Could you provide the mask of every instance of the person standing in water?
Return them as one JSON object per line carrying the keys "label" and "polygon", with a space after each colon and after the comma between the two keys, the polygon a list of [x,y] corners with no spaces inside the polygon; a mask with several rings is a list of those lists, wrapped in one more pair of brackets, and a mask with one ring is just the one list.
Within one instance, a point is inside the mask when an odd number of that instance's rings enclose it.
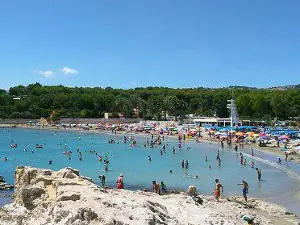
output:
{"label": "person standing in water", "polygon": [[105,185],[105,175],[100,175],[102,176],[99,176],[101,183],[102,187],[106,186]]}
{"label": "person standing in water", "polygon": [[124,185],[123,174],[121,173],[117,179],[116,183],[117,185],[117,189],[124,189]]}
{"label": "person standing in water", "polygon": [[215,179],[216,184],[215,187],[214,194],[217,201],[219,202],[220,194],[222,188],[222,194],[223,192],[223,186],[220,182],[219,184],[219,179]]}
{"label": "person standing in water", "polygon": [[256,167],[258,178],[258,180],[261,181],[261,177],[262,173],[261,174],[261,169],[257,168]]}
{"label": "person standing in water", "polygon": [[183,159],[181,163],[182,169],[184,169],[185,161]]}
{"label": "person standing in water", "polygon": [[242,183],[241,183],[237,185],[242,185],[243,187],[242,191],[243,195],[244,198],[247,203],[247,196],[249,187],[248,183],[244,180],[243,179]]}
{"label": "person standing in water", "polygon": [[219,151],[219,149],[216,157],[216,160],[219,160],[220,158]]}
{"label": "person standing in water", "polygon": [[188,169],[189,165],[188,160],[186,160],[185,163],[185,168]]}
{"label": "person standing in water", "polygon": [[218,162],[218,166],[221,167],[222,166],[221,162],[221,158],[219,158]]}
{"label": "person standing in water", "polygon": [[289,153],[285,152],[285,160],[287,163],[288,159],[288,154]]}

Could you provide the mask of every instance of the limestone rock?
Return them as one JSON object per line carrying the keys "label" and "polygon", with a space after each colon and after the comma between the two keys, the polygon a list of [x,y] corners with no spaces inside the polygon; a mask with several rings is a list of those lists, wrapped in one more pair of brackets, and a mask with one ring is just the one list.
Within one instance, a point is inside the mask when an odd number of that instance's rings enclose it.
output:
{"label": "limestone rock", "polygon": [[[260,222],[260,224],[273,224],[274,220],[284,222],[281,224],[290,225],[296,224],[299,222],[295,215],[290,215],[286,210],[274,205],[263,202],[257,199],[249,199],[248,207],[246,207],[241,198],[231,198],[228,200],[222,199],[222,204],[217,203],[212,196],[200,196],[204,200],[203,205],[196,205],[189,195],[182,193],[165,195],[161,196],[150,192],[108,189],[104,190],[100,188],[88,178],[80,176],[79,171],[71,168],[65,168],[57,172],[53,171],[28,167],[17,167],[15,179],[15,202],[0,208],[0,224],[11,225],[95,225],[103,224],[104,225],[143,225],[156,224],[179,225],[194,224],[209,225],[207,224],[237,225],[246,224],[242,219],[243,215],[253,216],[256,222]],[[258,215],[257,211],[262,211]]]}

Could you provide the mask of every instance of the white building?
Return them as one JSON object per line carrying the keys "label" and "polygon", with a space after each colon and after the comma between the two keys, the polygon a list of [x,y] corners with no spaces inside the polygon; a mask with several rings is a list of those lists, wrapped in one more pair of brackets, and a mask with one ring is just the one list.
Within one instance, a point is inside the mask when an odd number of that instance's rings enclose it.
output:
{"label": "white building", "polygon": [[207,125],[216,126],[230,126],[231,122],[231,120],[230,118],[226,118],[210,117],[198,117],[200,118],[193,119],[193,122],[198,125],[203,126]]}

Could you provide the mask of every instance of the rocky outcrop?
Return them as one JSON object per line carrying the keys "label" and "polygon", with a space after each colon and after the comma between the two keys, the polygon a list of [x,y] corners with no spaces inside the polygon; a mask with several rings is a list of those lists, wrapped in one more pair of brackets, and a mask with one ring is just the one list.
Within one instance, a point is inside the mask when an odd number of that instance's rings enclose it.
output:
{"label": "rocky outcrop", "polygon": [[3,176],[0,176],[0,190],[4,190],[13,189],[14,187],[15,186],[6,183]]}
{"label": "rocky outcrop", "polygon": [[52,224],[63,225],[94,225],[98,224],[109,225],[144,225],[165,224],[170,225],[174,224],[233,225],[237,225],[248,224],[240,217],[247,215],[254,218],[256,222],[261,222],[261,224],[274,224],[272,220],[276,219],[276,224],[286,224],[284,225],[296,224],[297,218],[293,215],[287,215],[286,210],[276,206],[262,202],[257,199],[249,201],[248,205],[244,204],[240,198],[222,199],[222,203],[218,203],[208,196],[202,196],[203,205],[195,204],[193,198],[183,193],[165,195],[161,196],[150,192],[107,189],[103,189],[99,187],[88,178],[80,176],[79,171],[71,168],[66,168],[56,172],[55,171],[26,167],[19,167],[16,169],[15,184],[15,199],[13,203],[0,209],[0,224],[11,225],[48,225]]}

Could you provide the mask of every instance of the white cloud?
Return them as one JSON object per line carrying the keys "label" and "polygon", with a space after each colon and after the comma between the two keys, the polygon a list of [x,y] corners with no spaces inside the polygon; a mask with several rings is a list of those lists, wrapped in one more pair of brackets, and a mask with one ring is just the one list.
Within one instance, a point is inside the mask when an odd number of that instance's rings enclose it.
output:
{"label": "white cloud", "polygon": [[54,72],[50,70],[45,71],[38,69],[40,70],[35,70],[34,72],[39,74],[43,76],[45,78],[52,78],[56,75],[55,74]]}
{"label": "white cloud", "polygon": [[66,67],[65,67],[60,70],[66,75],[72,75],[80,73],[77,71],[77,70]]}

